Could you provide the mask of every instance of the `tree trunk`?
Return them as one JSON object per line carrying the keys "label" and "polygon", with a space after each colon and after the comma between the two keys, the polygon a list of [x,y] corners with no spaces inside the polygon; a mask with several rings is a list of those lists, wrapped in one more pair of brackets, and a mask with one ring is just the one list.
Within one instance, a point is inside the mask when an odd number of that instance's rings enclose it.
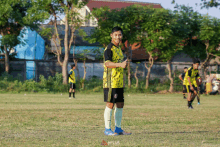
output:
{"label": "tree trunk", "polygon": [[5,59],[5,72],[9,73],[9,52],[7,50],[6,46],[4,45]]}
{"label": "tree trunk", "polygon": [[146,78],[146,84],[145,89],[148,89],[150,76],[151,68],[148,68],[148,72]]}
{"label": "tree trunk", "polygon": [[145,89],[147,89],[149,85],[149,82],[151,69],[154,63],[154,58],[152,57],[152,53],[150,52],[148,52],[149,56],[149,65],[150,63],[149,68],[147,65],[145,61],[145,67],[147,68],[148,72],[146,78],[146,84]]}
{"label": "tree trunk", "polygon": [[208,41],[205,43],[206,47],[206,52],[207,56],[204,62],[201,63],[201,67],[205,70],[203,70],[204,72],[203,74],[205,78],[206,76],[206,75],[208,64],[210,61],[212,57],[208,51],[209,46],[209,42]]}
{"label": "tree trunk", "polygon": [[169,72],[170,85],[169,92],[173,93],[171,92],[173,92],[173,88],[174,80],[172,76],[171,62],[171,60],[168,60],[167,63],[167,68]]}
{"label": "tree trunk", "polygon": [[77,74],[77,79],[79,83],[78,86],[79,84],[79,88],[81,88],[80,82],[80,78],[78,64],[76,63],[78,63],[77,59],[73,59],[74,62],[76,66]]}
{"label": "tree trunk", "polygon": [[64,42],[65,52],[62,68],[63,80],[63,84],[67,84],[67,74],[68,76],[67,68],[69,56],[70,49],[69,51],[68,40],[69,28],[68,15],[67,17],[68,13],[69,12],[66,12],[65,19],[65,33]]}
{"label": "tree trunk", "polygon": [[130,64],[130,59],[128,57],[128,62],[127,66],[128,72],[128,88],[131,88],[131,77]]}
{"label": "tree trunk", "polygon": [[138,68],[138,65],[137,64],[136,69],[134,76],[136,80],[136,88],[138,88],[138,81],[139,83],[137,75]]}
{"label": "tree trunk", "polygon": [[85,59],[83,63],[84,65],[84,74],[82,83],[82,87],[84,90],[85,86],[84,88],[84,84],[86,77],[86,68],[85,64],[86,60]]}

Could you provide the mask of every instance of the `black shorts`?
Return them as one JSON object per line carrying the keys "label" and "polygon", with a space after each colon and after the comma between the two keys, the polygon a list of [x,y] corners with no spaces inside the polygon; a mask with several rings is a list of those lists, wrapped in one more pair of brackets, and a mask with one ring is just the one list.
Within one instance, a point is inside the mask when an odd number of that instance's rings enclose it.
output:
{"label": "black shorts", "polygon": [[[190,89],[190,85],[188,85],[187,90],[188,94],[189,92],[193,93],[195,92]],[[196,87],[193,85],[192,85],[195,91],[196,90],[197,92],[197,87]]]}
{"label": "black shorts", "polygon": [[[104,88],[104,102],[109,102],[113,103],[120,102],[124,102],[124,88],[110,88],[112,89],[108,88]],[[111,90],[111,93],[109,93],[109,90]]]}
{"label": "black shorts", "polygon": [[187,93],[187,90],[186,85],[183,85],[183,93]]}
{"label": "black shorts", "polygon": [[70,88],[75,89],[76,88],[75,83],[71,83],[70,81]]}

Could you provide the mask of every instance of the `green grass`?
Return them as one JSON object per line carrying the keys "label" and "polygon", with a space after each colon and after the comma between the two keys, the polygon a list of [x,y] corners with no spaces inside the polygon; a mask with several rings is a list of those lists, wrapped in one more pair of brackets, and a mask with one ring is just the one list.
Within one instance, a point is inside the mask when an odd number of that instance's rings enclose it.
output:
{"label": "green grass", "polygon": [[[125,94],[125,104],[122,122],[122,128],[127,131],[131,131],[133,135],[127,136],[105,136],[103,132],[104,130],[104,123],[103,116],[105,105],[103,101],[103,94],[76,94],[77,99],[68,99],[68,94],[17,94],[0,94],[0,146],[22,146],[33,147],[37,146],[41,147],[44,146],[48,147],[53,146],[100,146],[103,139],[111,146],[175,146],[200,146],[210,146],[214,147],[220,146],[220,96],[201,96],[201,105],[197,106],[196,99],[194,102],[194,110],[188,110],[186,104],[186,100],[183,99],[181,94],[167,94],[163,95],[157,94],[149,94],[145,96],[145,94]],[[114,119],[112,116],[112,128],[114,128]]]}

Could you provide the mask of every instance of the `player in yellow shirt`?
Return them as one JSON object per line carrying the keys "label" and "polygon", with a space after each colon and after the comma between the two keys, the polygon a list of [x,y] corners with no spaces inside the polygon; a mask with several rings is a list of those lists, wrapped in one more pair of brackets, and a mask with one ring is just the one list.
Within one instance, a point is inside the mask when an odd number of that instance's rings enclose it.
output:
{"label": "player in yellow shirt", "polygon": [[73,98],[75,98],[75,92],[76,84],[75,86],[76,81],[75,78],[75,74],[74,70],[75,68],[75,64],[72,64],[71,66],[71,70],[70,70],[68,75],[69,77],[69,82],[70,86],[69,93],[69,99],[71,99],[71,91],[73,94]]}
{"label": "player in yellow shirt", "polygon": [[202,79],[199,77],[199,73],[198,68],[200,64],[200,61],[196,60],[195,62],[194,60],[192,67],[190,67],[187,71],[185,75],[184,82],[185,82],[188,95],[187,99],[188,103],[188,107],[189,109],[193,109],[192,104],[192,103],[194,99],[197,94],[197,83],[196,79]]}
{"label": "player in yellow shirt", "polygon": [[[128,133],[122,130],[121,127],[122,114],[124,103],[124,98],[123,77],[123,73],[125,66],[126,68],[127,60],[123,61],[124,59],[123,53],[120,47],[120,42],[122,41],[123,33],[122,29],[119,27],[114,27],[110,35],[112,39],[110,44],[105,48],[104,53],[104,67],[103,80],[104,98],[104,102],[106,102],[106,107],[104,113],[105,129],[104,134],[107,135],[129,135],[132,133]],[[115,130],[114,133],[111,129],[111,120],[112,110],[114,106],[115,102],[116,103],[115,112],[114,110],[115,120]]]}
{"label": "player in yellow shirt", "polygon": [[183,82],[183,98],[186,99],[185,94],[186,93],[187,93],[185,82],[184,81],[186,71],[187,73],[188,68],[186,67],[184,67],[184,73],[183,73],[179,75],[179,79]]}

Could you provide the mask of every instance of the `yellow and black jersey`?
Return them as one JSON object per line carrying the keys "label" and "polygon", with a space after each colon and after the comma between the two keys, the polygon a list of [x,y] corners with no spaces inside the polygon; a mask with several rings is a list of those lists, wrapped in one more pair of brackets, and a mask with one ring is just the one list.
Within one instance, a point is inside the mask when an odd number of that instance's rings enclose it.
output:
{"label": "yellow and black jersey", "polygon": [[193,86],[197,87],[197,84],[196,79],[199,78],[200,78],[198,69],[193,69],[193,67],[190,67],[187,71],[185,75],[184,82],[185,85],[189,85],[188,78],[189,77],[190,77],[190,81],[192,85],[195,85]]}
{"label": "yellow and black jersey", "polygon": [[106,62],[110,61],[115,63],[119,63],[123,62],[124,57],[121,48],[116,46],[112,43],[111,43],[105,48],[104,55],[104,65],[103,82],[103,88],[123,88],[123,68],[119,67],[115,68],[107,68],[105,65]]}
{"label": "yellow and black jersey", "polygon": [[76,83],[75,78],[75,74],[74,70],[71,69],[69,72],[69,83]]}

